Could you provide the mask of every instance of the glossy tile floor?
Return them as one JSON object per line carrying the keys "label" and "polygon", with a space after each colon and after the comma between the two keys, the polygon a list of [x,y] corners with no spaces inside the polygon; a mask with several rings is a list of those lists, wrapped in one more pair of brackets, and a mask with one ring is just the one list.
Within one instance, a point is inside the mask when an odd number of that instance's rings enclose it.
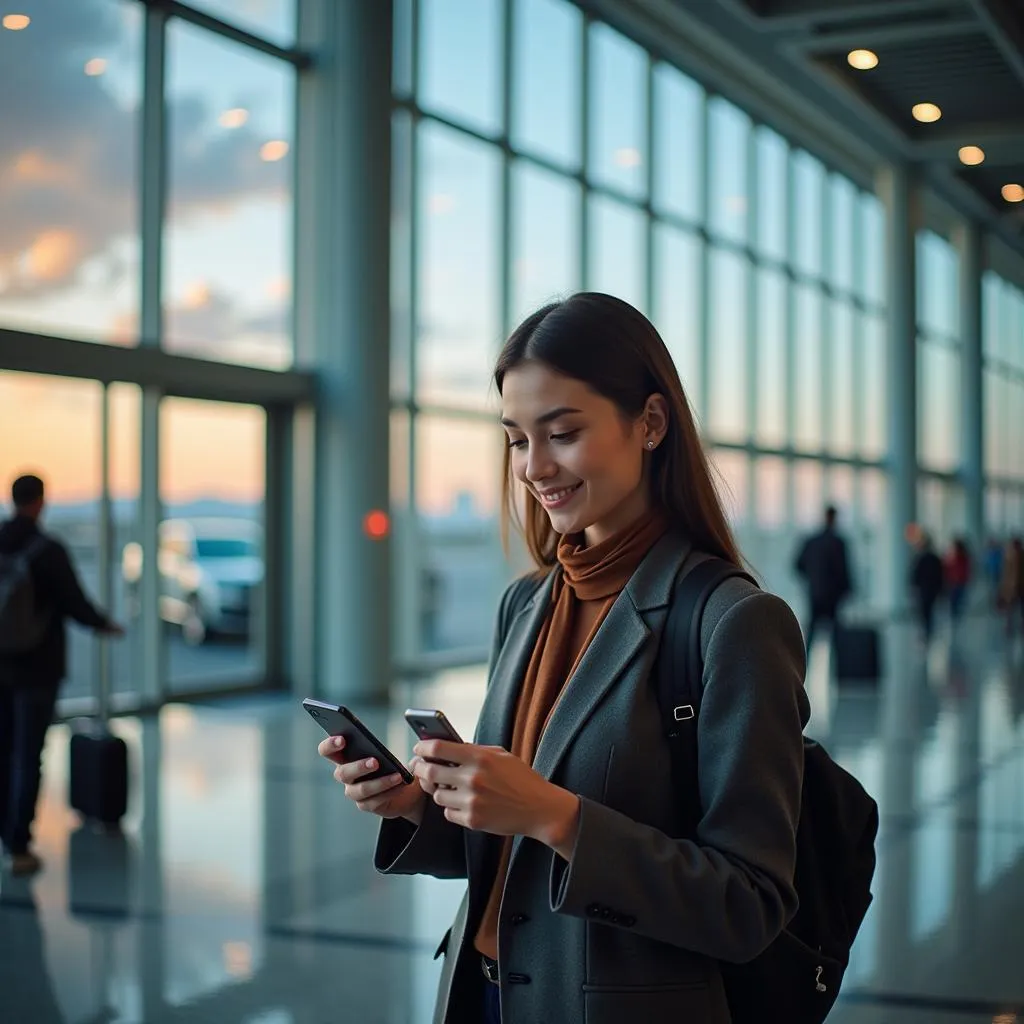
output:
{"label": "glossy tile floor", "polygon": [[[114,728],[130,742],[135,768],[132,804],[123,839],[83,831],[64,802],[68,732],[54,727],[49,738],[38,845],[47,869],[32,882],[0,879],[0,1022],[7,1024],[142,1022],[149,1024],[418,1024],[429,1020],[438,969],[431,955],[460,896],[460,883],[376,877],[369,863],[375,823],[348,806],[315,750],[319,731],[291,698],[236,699],[205,707],[168,706],[157,720],[118,719]],[[879,690],[829,686],[827,647],[815,650],[809,680],[815,712],[811,729],[874,793],[883,810],[875,902],[859,938],[834,1024],[960,1024],[1024,1019],[1024,651],[1007,645],[997,624],[980,620],[966,625],[956,643],[941,640],[926,659],[906,626],[892,627],[885,639],[887,678]],[[410,702],[444,708],[462,733],[471,733],[481,695],[481,671],[465,669],[413,688],[396,686],[391,711],[367,711],[365,717],[399,751],[411,745],[399,711]]]}

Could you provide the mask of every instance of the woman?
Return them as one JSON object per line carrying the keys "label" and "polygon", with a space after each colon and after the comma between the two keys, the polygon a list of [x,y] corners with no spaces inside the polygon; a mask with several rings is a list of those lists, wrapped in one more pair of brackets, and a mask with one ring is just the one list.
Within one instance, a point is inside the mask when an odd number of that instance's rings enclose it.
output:
{"label": "woman", "polygon": [[[514,583],[501,603],[486,695],[474,745],[419,742],[412,768],[420,784],[404,787],[391,780],[359,783],[364,766],[340,763],[335,773],[357,805],[384,818],[374,862],[380,871],[468,878],[468,892],[441,950],[446,954],[434,1024],[547,1024],[558,1021],[726,1024],[729,1014],[718,963],[752,959],[776,937],[797,908],[793,877],[803,763],[802,729],[807,717],[802,634],[788,606],[742,579],[727,580],[711,597],[701,622],[705,689],[698,723],[701,808],[695,839],[678,839],[687,809],[670,785],[671,762],[651,675],[676,576],[711,554],[741,564],[682,387],[664,343],[643,314],[607,294],[583,293],[543,308],[526,319],[507,341],[495,370],[506,440],[506,516],[521,525],[532,556],[546,574],[531,601],[510,615]],[[343,763],[344,749],[325,739],[319,752]]]}

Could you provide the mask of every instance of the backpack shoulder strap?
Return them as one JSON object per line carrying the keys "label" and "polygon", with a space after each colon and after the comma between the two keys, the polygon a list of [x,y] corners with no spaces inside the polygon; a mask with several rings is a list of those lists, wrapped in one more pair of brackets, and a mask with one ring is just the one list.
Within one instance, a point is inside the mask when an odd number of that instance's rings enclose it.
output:
{"label": "backpack shoulder strap", "polygon": [[686,835],[693,836],[700,816],[700,801],[697,766],[697,725],[702,695],[703,659],[701,645],[701,626],[704,610],[711,595],[725,580],[738,577],[757,584],[750,575],[731,563],[716,557],[710,557],[677,578],[661,641],[656,670],[659,707],[670,750],[674,791],[684,798]]}

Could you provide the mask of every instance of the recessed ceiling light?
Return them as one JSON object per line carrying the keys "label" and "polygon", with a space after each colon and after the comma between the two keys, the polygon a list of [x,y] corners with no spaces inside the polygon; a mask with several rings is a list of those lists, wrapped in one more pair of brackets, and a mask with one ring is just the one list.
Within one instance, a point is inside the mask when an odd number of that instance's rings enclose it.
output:
{"label": "recessed ceiling light", "polygon": [[982,164],[985,159],[985,155],[984,150],[977,146],[971,145],[959,148],[959,159],[964,165],[971,166],[976,166]]}
{"label": "recessed ceiling light", "polygon": [[1024,202],[1024,186],[1017,183],[1010,183],[1003,186],[1001,192],[1003,197],[1007,202],[1014,203]]}
{"label": "recessed ceiling light", "polygon": [[850,66],[858,70],[871,70],[878,66],[879,59],[876,53],[867,49],[855,49],[848,53],[847,59]]}
{"label": "recessed ceiling light", "polygon": [[29,16],[22,14],[8,14],[2,18],[2,24],[4,28],[13,31],[19,31],[28,27],[31,21]]}
{"label": "recessed ceiling light", "polygon": [[100,76],[105,73],[107,66],[107,61],[102,58],[92,58],[84,65],[84,71],[87,76],[94,77]]}
{"label": "recessed ceiling light", "polygon": [[912,114],[914,118],[920,122],[927,123],[932,123],[938,121],[942,115],[942,111],[936,104],[930,103],[917,103],[912,109]]}

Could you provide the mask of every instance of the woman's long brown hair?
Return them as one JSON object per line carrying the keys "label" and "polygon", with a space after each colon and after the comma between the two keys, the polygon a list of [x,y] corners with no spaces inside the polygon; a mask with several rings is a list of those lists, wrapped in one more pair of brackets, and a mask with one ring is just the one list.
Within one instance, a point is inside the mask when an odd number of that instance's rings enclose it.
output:
{"label": "woman's long brown hair", "polygon": [[[526,360],[536,360],[564,375],[580,381],[615,404],[630,422],[640,417],[651,394],[662,394],[670,412],[667,433],[661,444],[647,456],[651,461],[649,476],[653,499],[665,509],[675,527],[689,538],[696,548],[742,567],[743,561],[712,479],[711,470],[683,386],[666,345],[650,321],[636,309],[620,299],[601,293],[578,293],[562,301],[549,304],[527,317],[509,337],[498,359],[493,378],[500,395],[506,374]],[[525,492],[522,512],[517,503],[516,483],[511,470],[509,449],[505,449],[502,528],[506,543],[510,525],[519,529],[538,568],[549,568],[555,565],[558,539],[545,510],[531,493]]]}

